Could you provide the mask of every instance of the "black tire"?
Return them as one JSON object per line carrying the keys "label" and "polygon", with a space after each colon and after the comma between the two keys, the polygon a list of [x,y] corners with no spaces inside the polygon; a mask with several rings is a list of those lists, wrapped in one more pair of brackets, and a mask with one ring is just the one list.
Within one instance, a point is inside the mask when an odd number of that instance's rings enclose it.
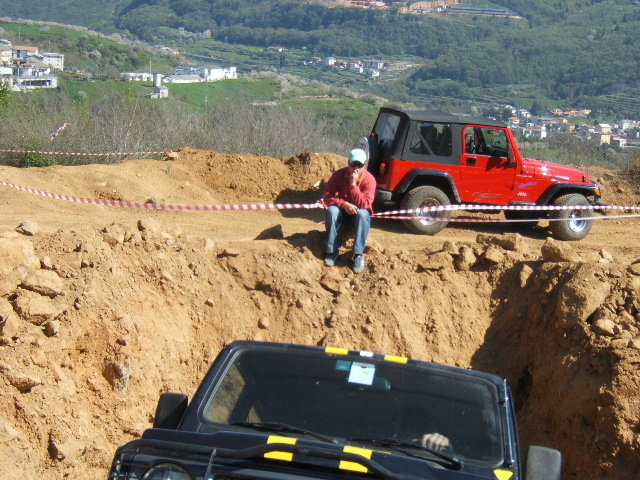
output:
{"label": "black tire", "polygon": [[[435,206],[445,206],[451,204],[448,196],[441,190],[432,186],[422,186],[409,191],[402,200],[401,207],[404,210]],[[451,210],[437,212],[423,212],[410,214],[413,216],[418,216],[433,217],[443,219],[443,221],[429,220],[402,220],[409,230],[415,233],[420,234],[434,235],[445,228],[451,215]]]}
{"label": "black tire", "polygon": [[[550,224],[550,229],[553,235],[561,240],[570,241],[575,241],[583,239],[590,231],[594,221],[582,217],[591,217],[595,214],[592,208],[580,209],[571,209],[552,211],[549,216]],[[553,204],[557,206],[587,206],[591,204],[587,200],[582,194],[567,194],[556,199]]]}
{"label": "black tire", "polygon": [[[540,216],[538,212],[532,211],[505,210],[504,215],[507,220],[521,220],[526,219],[530,220],[534,219],[538,219]],[[525,231],[533,230],[536,226],[540,223],[536,221],[528,221],[524,222],[520,221],[516,221],[509,224],[514,228],[518,230]]]}

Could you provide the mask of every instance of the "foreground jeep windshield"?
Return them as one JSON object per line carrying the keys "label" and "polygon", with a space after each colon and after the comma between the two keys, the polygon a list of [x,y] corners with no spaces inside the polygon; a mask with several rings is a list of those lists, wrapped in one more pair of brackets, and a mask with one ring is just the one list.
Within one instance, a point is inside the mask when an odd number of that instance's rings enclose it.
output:
{"label": "foreground jeep windshield", "polygon": [[348,356],[315,351],[241,350],[233,358],[220,382],[205,403],[204,420],[213,427],[223,424],[281,426],[314,433],[316,439],[329,438],[341,443],[383,440],[396,440],[402,442],[416,442],[417,450],[423,434],[438,433],[447,437],[456,456],[472,462],[497,464],[503,460],[501,423],[497,387],[488,380],[421,362],[391,361],[382,358]]}

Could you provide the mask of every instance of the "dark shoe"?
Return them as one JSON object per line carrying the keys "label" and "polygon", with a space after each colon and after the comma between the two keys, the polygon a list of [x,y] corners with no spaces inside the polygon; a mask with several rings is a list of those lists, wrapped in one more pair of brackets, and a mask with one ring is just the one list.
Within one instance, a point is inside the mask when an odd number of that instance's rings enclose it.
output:
{"label": "dark shoe", "polygon": [[331,267],[335,266],[337,260],[339,255],[338,253],[326,253],[324,261],[326,267]]}
{"label": "dark shoe", "polygon": [[365,262],[364,255],[360,254],[358,255],[354,255],[353,260],[353,269],[354,273],[360,273],[364,271],[365,267]]}

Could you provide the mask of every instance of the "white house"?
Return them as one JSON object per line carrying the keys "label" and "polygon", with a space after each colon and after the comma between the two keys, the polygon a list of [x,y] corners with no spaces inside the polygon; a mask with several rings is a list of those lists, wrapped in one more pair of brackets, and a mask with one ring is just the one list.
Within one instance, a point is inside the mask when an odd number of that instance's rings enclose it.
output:
{"label": "white house", "polygon": [[636,125],[637,122],[633,120],[627,119],[623,119],[618,122],[618,128],[624,130],[628,130]]}
{"label": "white house", "polygon": [[14,67],[13,85],[15,89],[24,90],[28,90],[40,88],[57,88],[57,83],[58,79],[57,75],[51,73],[51,67],[38,59],[33,57],[27,57],[24,63]]}
{"label": "white house", "polygon": [[204,79],[208,81],[214,81],[224,79],[237,79],[237,74],[236,68],[237,67],[233,66],[226,68],[215,66],[198,66],[196,69],[197,73]]}
{"label": "white house", "polygon": [[[182,64],[175,68],[175,75],[170,78],[173,78],[172,83],[184,83],[196,81],[214,81],[224,79],[233,79],[237,78],[237,70],[235,66],[225,68],[216,66],[199,66]],[[175,77],[190,77],[189,80]],[[198,79],[190,78],[196,76],[200,78]]]}
{"label": "white house", "polygon": [[163,83],[197,83],[205,81],[201,76],[192,74],[175,74],[177,75],[166,76],[162,79]]}
{"label": "white house", "polygon": [[45,63],[37,57],[30,56],[26,58],[26,62],[18,65],[16,69],[19,75],[26,76],[32,76],[37,77],[46,76],[51,74],[51,66]]}
{"label": "white house", "polygon": [[41,54],[42,60],[46,64],[50,65],[53,70],[64,71],[64,54],[52,52],[45,52]]}
{"label": "white house", "polygon": [[154,78],[153,74],[148,72],[122,72],[119,76],[128,81],[152,81]]}

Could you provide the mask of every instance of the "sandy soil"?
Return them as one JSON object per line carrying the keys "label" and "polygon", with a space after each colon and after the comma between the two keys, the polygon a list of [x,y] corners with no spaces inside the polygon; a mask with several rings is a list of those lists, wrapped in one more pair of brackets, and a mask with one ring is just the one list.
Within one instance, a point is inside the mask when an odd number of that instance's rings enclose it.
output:
{"label": "sandy soil", "polygon": [[[598,219],[590,235],[578,243],[549,241],[545,224],[521,236],[504,223],[454,223],[434,237],[409,234],[398,220],[374,220],[364,274],[354,275],[348,267],[348,237],[340,265],[330,270],[322,265],[323,212],[319,209],[209,212],[166,211],[100,206],[60,200],[0,185],[0,447],[4,479],[105,478],[116,446],[135,438],[151,425],[158,395],[166,390],[191,394],[222,345],[236,339],[258,339],[365,349],[489,371],[507,378],[516,398],[523,450],[531,443],[557,448],[564,454],[564,479],[636,478],[640,467],[640,374],[640,250],[638,217]],[[308,153],[281,159],[183,149],[171,160],[131,160],[114,165],[18,169],[0,166],[0,181],[44,191],[81,197],[161,204],[204,205],[279,203],[315,204],[331,171],[347,162],[343,156]],[[639,205],[639,184],[609,171],[592,171],[604,183],[607,204]]]}

